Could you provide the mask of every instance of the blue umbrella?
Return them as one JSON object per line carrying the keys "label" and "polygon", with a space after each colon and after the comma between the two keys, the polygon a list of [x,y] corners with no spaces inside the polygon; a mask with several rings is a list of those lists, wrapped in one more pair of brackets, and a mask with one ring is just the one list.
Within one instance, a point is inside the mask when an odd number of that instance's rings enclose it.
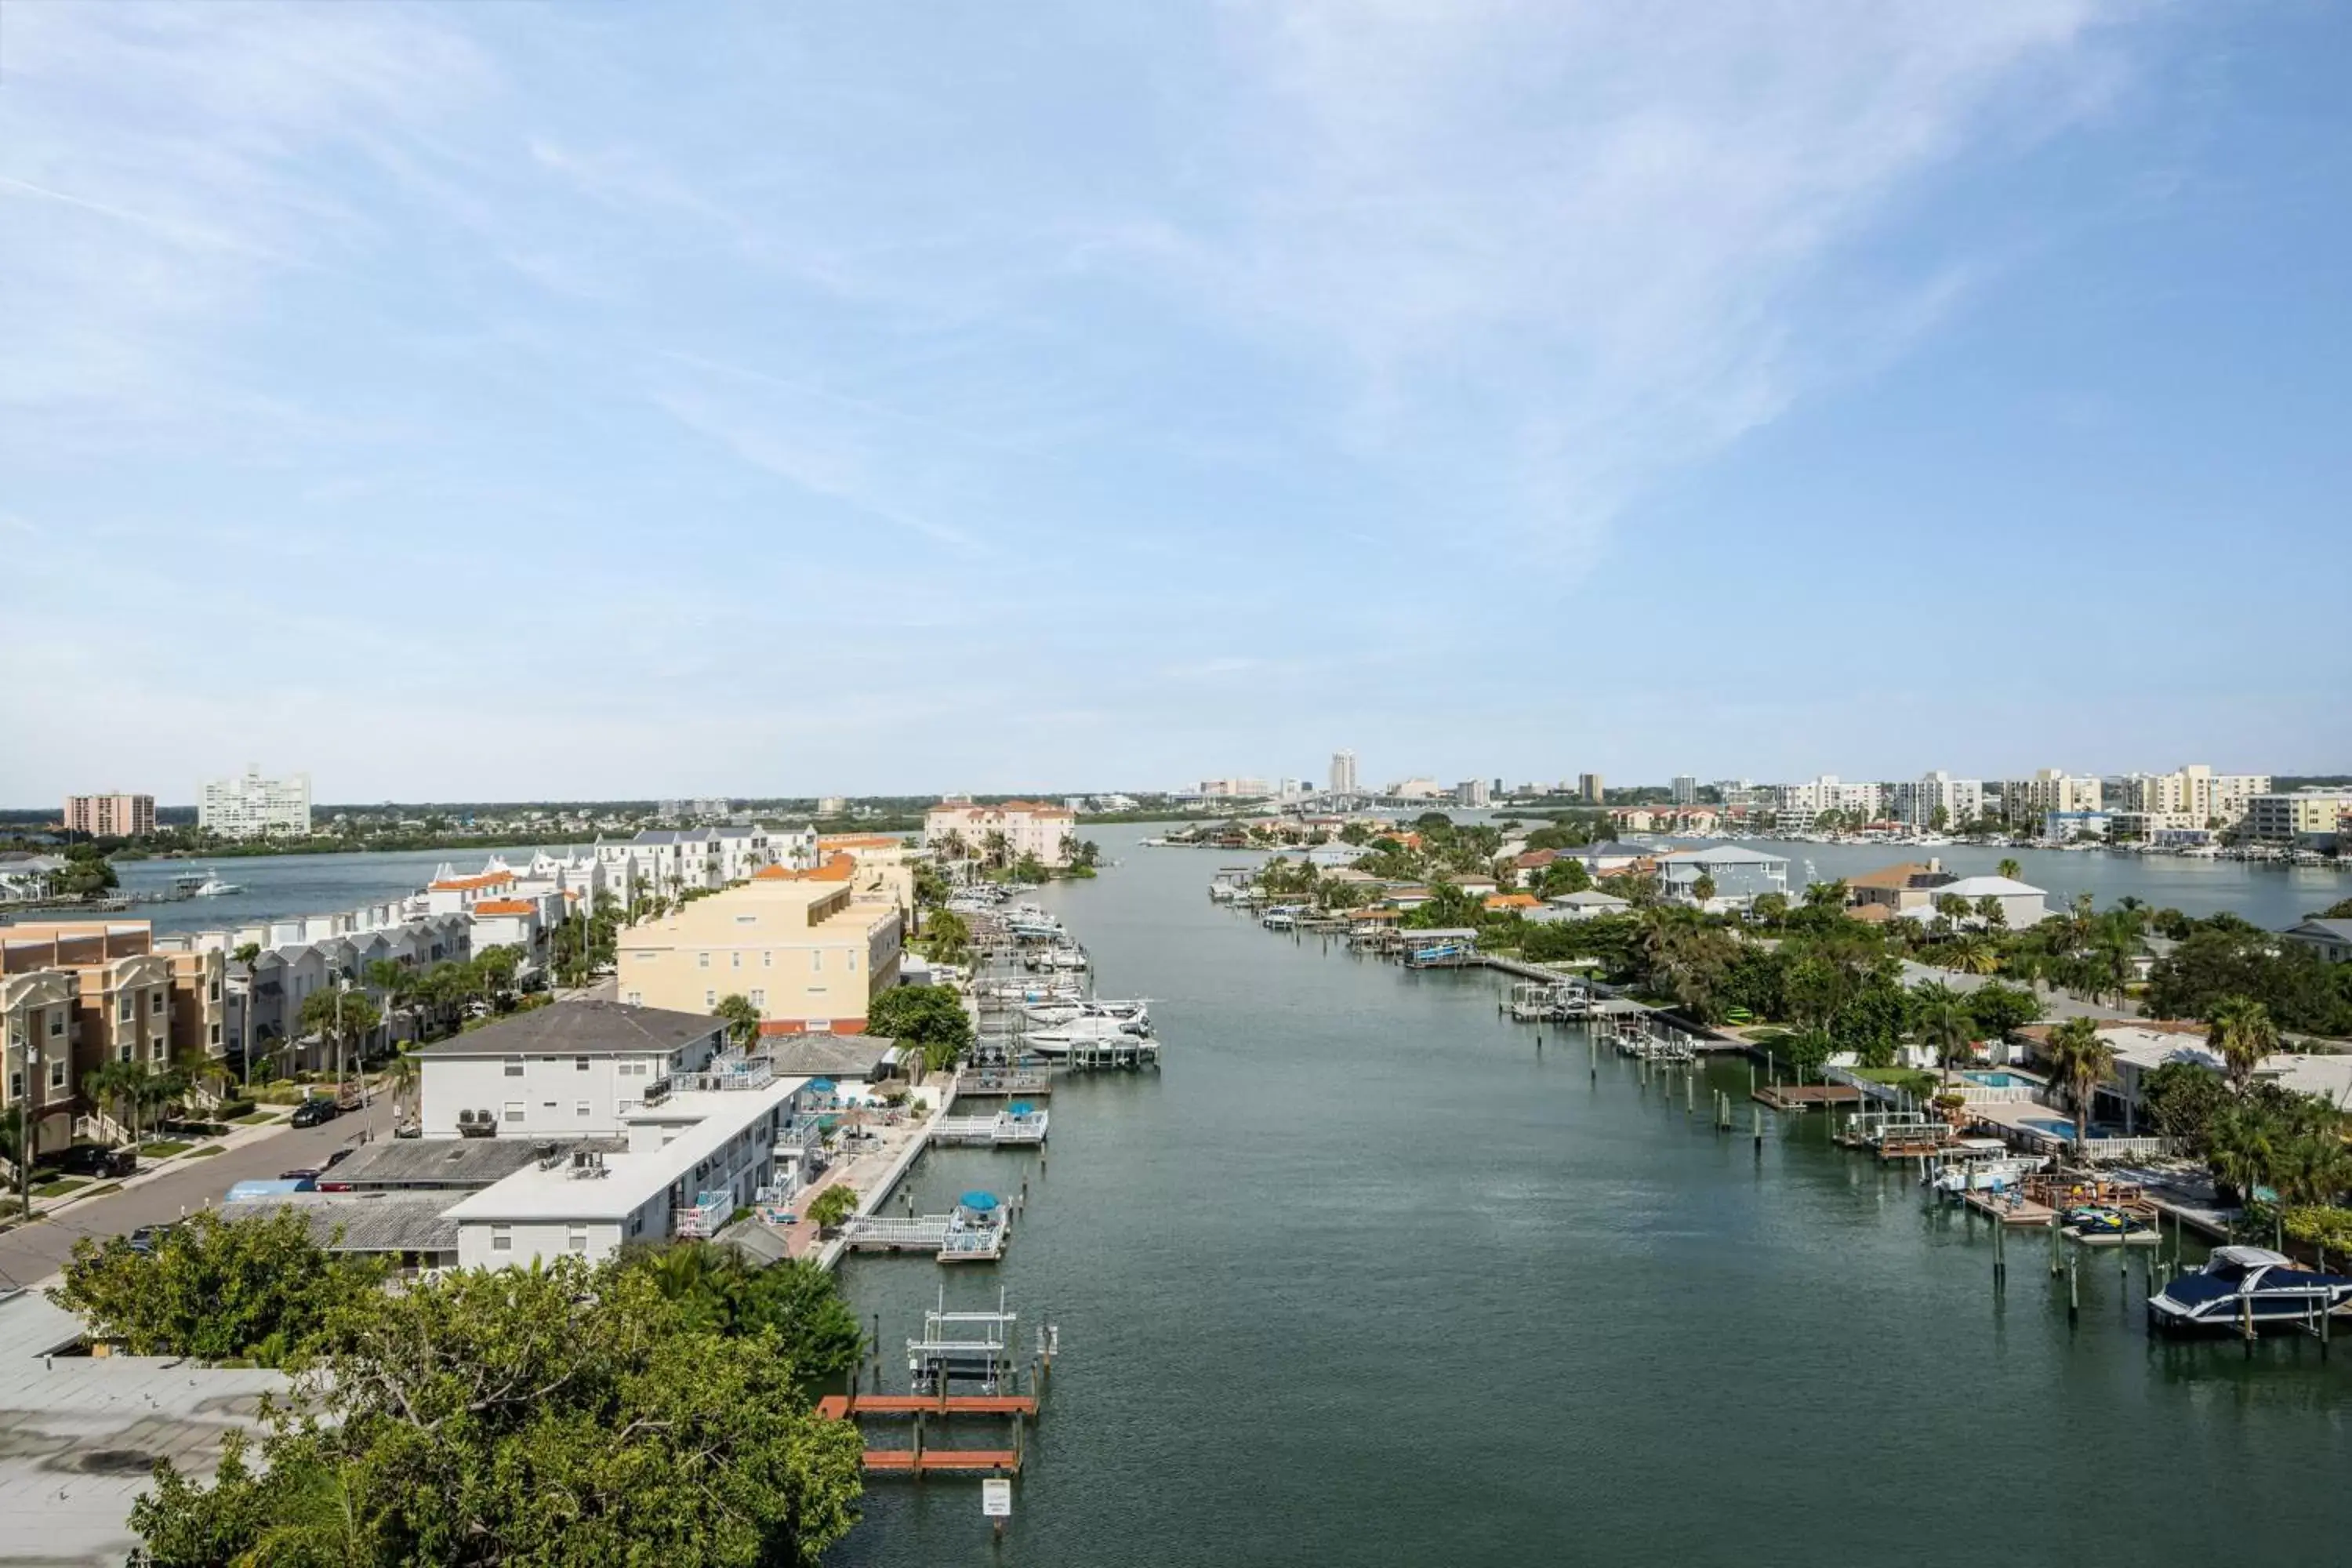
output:
{"label": "blue umbrella", "polygon": [[983,1191],[971,1191],[963,1194],[959,1202],[961,1207],[982,1213],[992,1211],[999,1205],[999,1200],[993,1194]]}
{"label": "blue umbrella", "polygon": [[1009,1114],[1017,1117],[1027,1116],[1033,1112],[1033,1107],[1030,1102],[1017,1101],[1011,1104],[1009,1108]]}
{"label": "blue umbrella", "polygon": [[811,1080],[805,1087],[812,1092],[831,1093],[835,1092],[836,1085],[833,1079],[821,1078]]}

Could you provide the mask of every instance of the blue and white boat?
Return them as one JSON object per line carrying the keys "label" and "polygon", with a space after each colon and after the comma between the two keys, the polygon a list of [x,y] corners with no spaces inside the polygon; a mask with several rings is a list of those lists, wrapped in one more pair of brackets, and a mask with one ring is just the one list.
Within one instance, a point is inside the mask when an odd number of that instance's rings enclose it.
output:
{"label": "blue and white boat", "polygon": [[2170,1332],[2258,1331],[2267,1326],[2308,1327],[2319,1310],[2334,1310],[2352,1299],[2352,1277],[2305,1270],[2279,1252],[2255,1247],[2226,1246],[2216,1248],[2201,1270],[2177,1278],[2147,1303],[2150,1329]]}

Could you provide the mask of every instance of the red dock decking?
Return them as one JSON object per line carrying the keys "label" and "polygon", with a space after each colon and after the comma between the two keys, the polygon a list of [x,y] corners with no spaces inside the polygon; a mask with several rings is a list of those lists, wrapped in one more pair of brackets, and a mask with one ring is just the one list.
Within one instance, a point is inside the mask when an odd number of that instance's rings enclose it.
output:
{"label": "red dock decking", "polygon": [[909,1449],[866,1449],[863,1459],[864,1467],[869,1472],[894,1473],[1016,1473],[1020,1468],[1021,1456],[1013,1450],[940,1449],[926,1448],[919,1452]]}

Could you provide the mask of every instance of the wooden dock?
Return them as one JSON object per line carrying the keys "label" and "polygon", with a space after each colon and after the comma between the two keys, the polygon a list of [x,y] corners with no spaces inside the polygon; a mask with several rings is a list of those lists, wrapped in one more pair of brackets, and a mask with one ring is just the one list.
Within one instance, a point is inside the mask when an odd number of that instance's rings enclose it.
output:
{"label": "wooden dock", "polygon": [[1751,1094],[1752,1099],[1776,1110],[1802,1110],[1811,1108],[1858,1104],[1865,1098],[1862,1090],[1851,1085],[1832,1083],[1799,1085],[1759,1085]]}
{"label": "wooden dock", "polygon": [[827,1420],[856,1416],[969,1415],[1034,1417],[1040,1405],[1034,1395],[1002,1394],[961,1395],[861,1394],[826,1395],[818,1400],[817,1414]]}
{"label": "wooden dock", "polygon": [[868,1449],[863,1451],[863,1468],[870,1474],[951,1474],[1016,1475],[1021,1468],[1022,1456],[1015,1450],[946,1449]]}

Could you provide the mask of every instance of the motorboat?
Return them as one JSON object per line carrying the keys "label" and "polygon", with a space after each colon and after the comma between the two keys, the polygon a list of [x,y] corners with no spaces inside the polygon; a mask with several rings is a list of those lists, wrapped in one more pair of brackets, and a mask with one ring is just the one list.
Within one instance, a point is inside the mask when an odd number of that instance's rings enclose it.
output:
{"label": "motorboat", "polygon": [[2025,1177],[2046,1167],[2047,1156],[2016,1154],[1998,1139],[1958,1139],[1937,1164],[1923,1172],[1923,1179],[1938,1195],[1955,1197],[1975,1191],[2005,1192],[2017,1187]]}
{"label": "motorboat", "polygon": [[2201,1269],[2174,1279],[2147,1304],[2150,1329],[2171,1332],[2259,1331],[2269,1325],[2306,1326],[2317,1311],[2339,1310],[2352,1296],[2352,1277],[2305,1270],[2281,1253],[2257,1247],[2231,1245],[2216,1248]]}
{"label": "motorboat", "polygon": [[2159,1237],[2148,1225],[2109,1205],[2077,1205],[2062,1212],[2061,1227],[2071,1239],[2091,1245],[2154,1245]]}
{"label": "motorboat", "polygon": [[1050,1061],[1066,1058],[1074,1048],[1134,1047],[1139,1037],[1119,1020],[1100,1016],[1079,1016],[1062,1026],[1026,1032],[1020,1042],[1025,1048]]}
{"label": "motorboat", "polygon": [[225,879],[215,871],[212,871],[194,889],[192,896],[199,898],[221,897],[238,894],[244,891],[242,885]]}

